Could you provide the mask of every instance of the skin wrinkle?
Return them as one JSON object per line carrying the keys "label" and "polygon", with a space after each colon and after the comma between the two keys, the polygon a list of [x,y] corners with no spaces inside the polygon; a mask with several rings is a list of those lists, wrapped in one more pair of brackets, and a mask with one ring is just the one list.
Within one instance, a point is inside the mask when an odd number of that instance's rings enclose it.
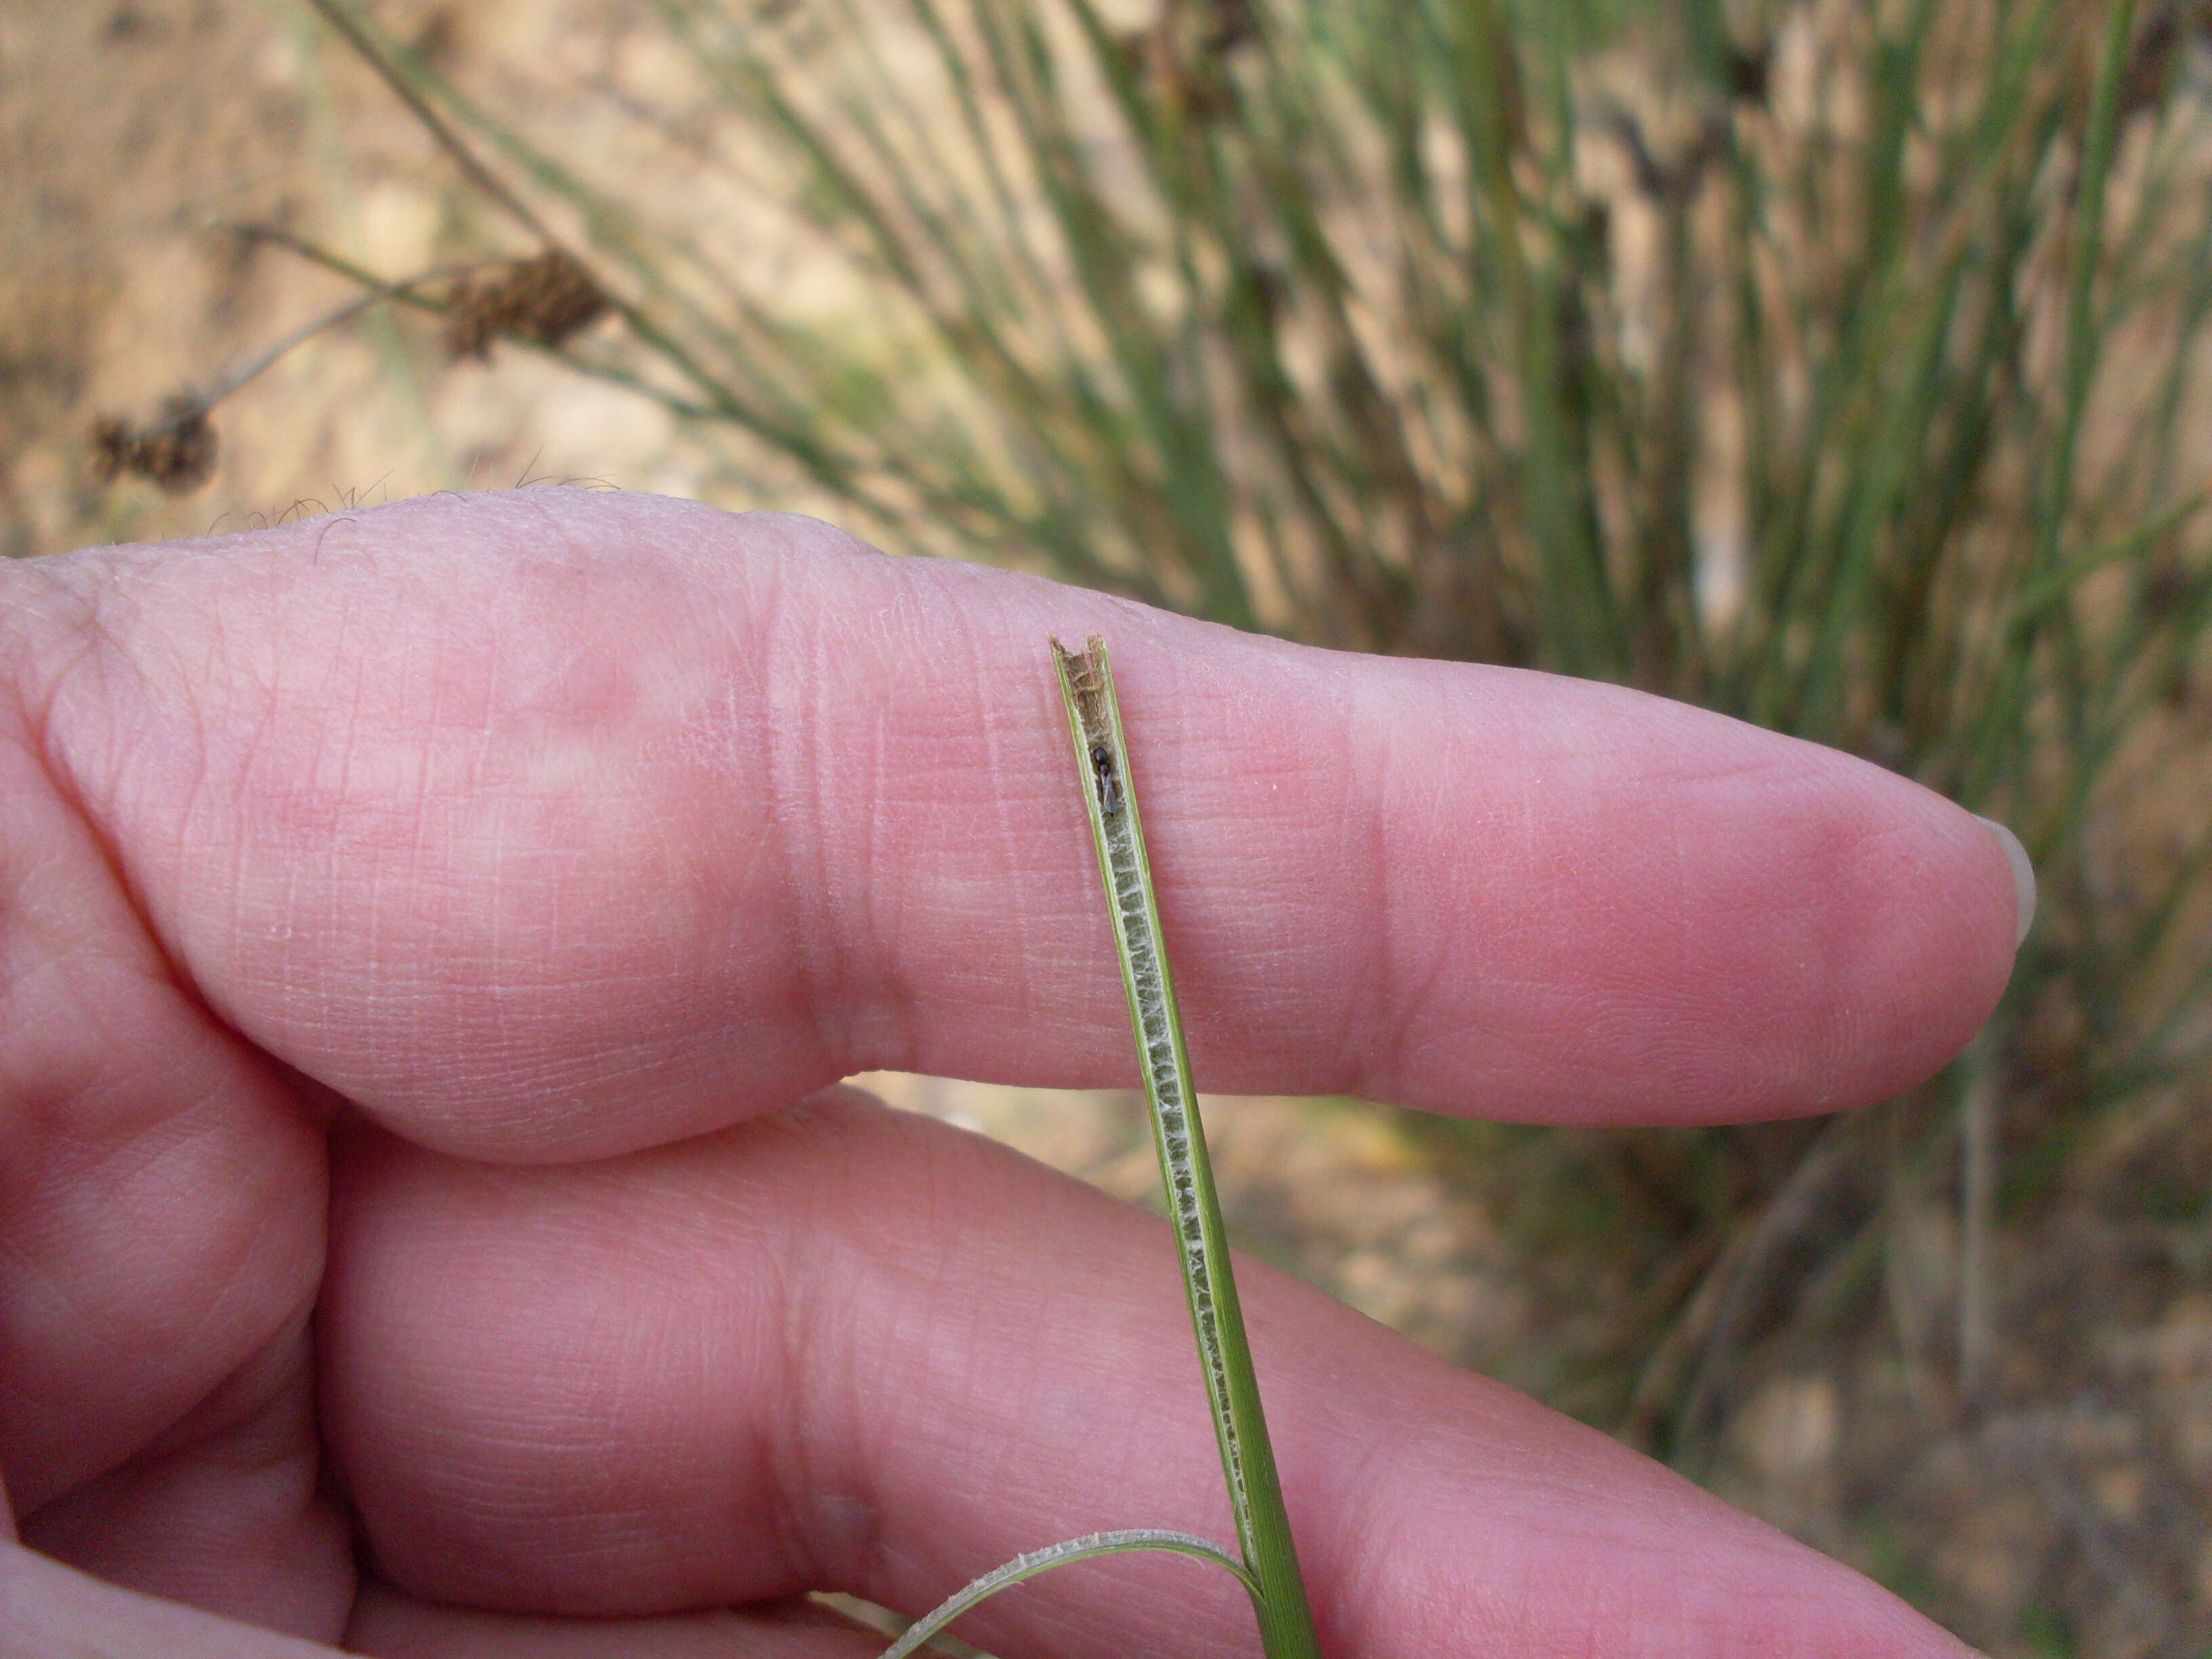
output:
{"label": "skin wrinkle", "polygon": [[[127,1022],[117,1022],[109,1001],[74,995],[59,972],[21,976],[10,985],[0,978],[0,1032],[14,1028],[18,1023],[6,1015],[7,992],[26,1007],[36,1006],[38,993],[49,988],[69,1007],[70,1034],[42,1033],[47,1039],[43,1048],[33,1049],[34,1066],[11,1066],[6,1079],[6,1111],[0,1122],[11,1142],[6,1164],[27,1171],[34,1160],[19,1148],[22,1141],[31,1141],[45,1156],[79,1159],[77,1168],[96,1168],[104,1156],[100,1136],[82,1132],[65,1110],[67,1101],[97,1087],[99,1066],[62,1052],[74,1048],[88,1054],[105,1054],[127,1037]],[[142,962],[118,960],[91,942],[70,939],[64,956],[95,957],[105,970],[137,981],[145,988],[170,991],[171,981]],[[57,1065],[68,1069],[66,1080],[42,1080],[41,1073]],[[57,883],[67,877],[66,870],[56,872]]]}
{"label": "skin wrinkle", "polygon": [[[1208,1085],[1219,1088],[1218,1051],[1231,1045],[1265,1048],[1285,1029],[1323,1031],[1333,1069],[1313,1085],[1329,1092],[1352,1087],[1370,1039],[1356,1022],[1376,1006],[1386,982],[1374,969],[1342,973],[1316,997],[1308,965],[1316,954],[1387,951],[1371,927],[1343,927],[1330,897],[1373,867],[1352,851],[1370,818],[1347,777],[1364,763],[1356,710],[1327,684],[1315,715],[1301,721],[1293,743],[1273,736],[1283,718],[1251,684],[1238,679],[1218,691],[1235,759],[1194,802],[1171,785],[1166,793],[1149,783],[1139,755],[1139,784],[1152,824],[1152,856],[1181,994],[1187,1005],[1221,1006],[1224,1018],[1194,1022],[1190,1035],[1194,1070]],[[1320,879],[1287,883],[1241,855],[1231,877],[1211,876],[1194,851],[1211,846],[1272,851],[1321,872]],[[1135,744],[1146,728],[1171,729],[1170,715],[1191,702],[1179,679],[1148,704],[1143,685],[1126,697]],[[1317,793],[1318,805],[1275,804],[1285,781],[1293,793]],[[1262,779],[1267,783],[1266,815],[1253,815]],[[1215,940],[1251,935],[1235,951],[1223,951]]]}
{"label": "skin wrinkle", "polygon": [[[279,813],[296,802],[354,794],[359,781],[357,761],[368,713],[363,665],[375,657],[362,638],[367,627],[358,605],[349,605],[337,618],[337,646],[329,653],[294,653],[260,662],[246,651],[212,653],[198,678],[212,685],[223,685],[222,665],[236,654],[253,665],[245,689],[256,716],[242,726],[227,759],[240,799],[249,805],[264,797]],[[321,880],[334,887],[349,882],[352,851],[335,823],[332,834],[291,866],[274,910],[273,931],[288,941],[302,932],[297,921],[301,879],[319,864]],[[233,964],[252,957],[262,937],[243,909],[251,894],[246,861],[252,840],[232,823],[213,839],[230,849],[231,926],[217,933],[217,947]],[[333,706],[306,736],[303,752],[287,752],[278,726],[284,709],[302,704]],[[369,899],[368,949],[375,950],[377,907],[385,874],[379,869],[359,888]],[[302,987],[319,1003],[322,1019],[338,1018],[327,987]],[[288,623],[313,620],[296,617],[278,592],[271,612]],[[381,981],[380,966],[372,954],[359,978],[371,986]],[[211,633],[228,639],[228,618],[218,609],[211,613]],[[228,698],[223,725],[235,726],[240,699]],[[269,788],[264,779],[297,778],[298,782]],[[391,606],[384,605],[374,620],[388,624]],[[271,568],[264,587],[279,580]],[[290,744],[301,745],[301,733],[291,733]]]}
{"label": "skin wrinkle", "polygon": [[[803,1433],[815,1444],[817,1464],[835,1467],[837,1490],[858,1493],[866,1506],[870,1527],[831,1555],[823,1583],[848,1586],[865,1596],[932,1605],[974,1575],[969,1563],[950,1561],[942,1539],[929,1529],[899,1524],[913,1495],[897,1473],[911,1447],[953,1438],[947,1425],[971,1419],[978,1403],[974,1376],[977,1323],[1000,1289],[1000,1281],[966,1284],[951,1275],[963,1262],[950,1227],[962,1224],[961,1206],[949,1202],[939,1170],[925,1163],[911,1197],[916,1231],[936,1244],[902,1258],[887,1275],[876,1252],[838,1227],[853,1277],[836,1319],[821,1322],[826,1344],[807,1376],[849,1376],[849,1386],[809,1399]],[[995,1491],[988,1441],[969,1452],[965,1468],[946,1469],[939,1496],[951,1505],[975,1489]],[[857,1364],[872,1339],[882,1340],[882,1358],[874,1365]],[[947,1306],[942,1290],[958,1282],[966,1293]],[[817,1295],[824,1280],[818,1273],[807,1280],[806,1290]],[[1007,1492],[1009,1510],[1020,1501],[1018,1492]],[[915,1384],[900,1392],[902,1372]],[[927,1586],[925,1596],[910,1594],[916,1584]]]}
{"label": "skin wrinkle", "polygon": [[[938,896],[922,887],[888,891],[839,873],[881,868],[883,850],[915,842],[913,818],[928,816],[935,801],[901,799],[890,757],[907,751],[908,724],[936,725],[933,709],[903,705],[899,672],[911,655],[906,641],[915,591],[936,589],[946,568],[921,562],[894,562],[882,572],[892,585],[890,602],[872,618],[879,626],[842,638],[835,627],[811,638],[805,669],[785,674],[793,684],[834,684],[850,660],[864,653],[889,660],[893,682],[866,721],[866,765],[853,775],[848,744],[844,766],[824,759],[836,747],[823,741],[819,699],[809,699],[805,732],[812,754],[805,841],[817,850],[811,890],[824,896],[813,916],[800,922],[799,935],[838,944],[811,958],[806,986],[823,1030],[822,1042],[841,1072],[909,1066],[920,1047],[916,1003],[904,946],[907,910],[932,904]],[[987,672],[965,611],[951,606],[945,642],[934,653],[948,667],[963,660],[979,681]],[[1003,820],[1005,805],[987,759],[984,792]],[[988,714],[975,734],[988,744],[991,723]]]}
{"label": "skin wrinkle", "polygon": [[[1418,1068],[1421,1053],[1437,1024],[1437,1006],[1447,987],[1455,983],[1474,988],[1468,994],[1480,1005],[1483,986],[1492,978],[1482,963],[1454,976],[1461,951],[1460,930],[1437,916],[1433,894],[1421,854],[1433,854],[1432,845],[1417,845],[1415,858],[1395,857],[1378,826],[1371,851],[1386,895],[1383,923],[1372,930],[1370,982],[1379,988],[1375,994],[1376,1015],[1368,1028],[1386,1034],[1364,1053],[1348,1092],[1370,1093],[1387,1079],[1411,1075]],[[1387,1024],[1379,1016],[1395,1004],[1397,1013]],[[1407,942],[1419,940],[1425,945],[1415,957]],[[1443,774],[1450,775],[1452,757],[1446,756]]]}
{"label": "skin wrinkle", "polygon": [[[910,1001],[899,969],[897,899],[866,881],[839,883],[834,865],[862,871],[881,867],[884,849],[902,838],[886,822],[908,805],[897,799],[885,757],[894,746],[895,709],[878,706],[866,726],[865,764],[858,779],[842,778],[817,758],[827,749],[817,742],[811,799],[812,891],[830,896],[840,925],[802,928],[809,935],[862,942],[814,955],[807,988],[817,1004],[823,1045],[845,1067],[865,1070],[878,1063],[895,1066],[914,1050],[910,1018],[902,1018]],[[834,639],[815,644],[817,673],[834,673],[843,655]],[[860,987],[876,987],[874,995],[864,999]]]}
{"label": "skin wrinkle", "polygon": [[[1866,1012],[1852,1006],[1849,998],[1833,994],[1860,965],[1844,955],[1832,933],[1814,937],[1812,958],[1800,968],[1812,982],[1809,1004],[1820,1011],[1819,1025],[1798,1065],[1790,1070],[1791,1082],[1832,1076],[1838,1062],[1854,1052],[1878,1045],[1880,1034],[1872,1029]],[[1874,868],[1898,869],[1900,863],[1888,836],[1861,821],[1841,836],[1832,828],[1827,831],[1827,842],[1812,856],[1820,867],[1813,881],[1832,884],[1848,878],[1850,873]],[[1815,1091],[1813,1097],[1824,1108],[1835,1098],[1832,1092]],[[1862,900],[1851,907],[1863,918],[1875,912]],[[1778,1050],[1770,1064],[1778,1071],[1787,1063]]]}
{"label": "skin wrinkle", "polygon": [[[770,1248],[761,1260],[768,1279],[762,1296],[773,1315],[763,1322],[781,1338],[777,1349],[778,1396],[788,1404],[760,1426],[761,1467],[769,1473],[770,1532],[783,1559],[804,1583],[817,1585],[860,1583],[877,1570],[886,1545],[883,1510],[872,1494],[854,1492],[843,1467],[850,1444],[817,1433],[827,1389],[799,1389],[799,1378],[839,1377],[831,1333],[835,1297],[850,1280],[818,1248],[807,1248],[803,1261],[813,1294],[798,1294],[802,1273],[799,1241],[842,1237],[833,1217],[817,1203],[793,1228],[769,1231]],[[829,1100],[866,1097],[842,1085],[811,1097],[782,1113],[771,1131],[790,1139],[818,1123],[836,1133],[839,1121],[821,1109]],[[819,1517],[835,1509],[836,1522],[825,1528]],[[802,1508],[814,1511],[814,1525],[800,1514]],[[848,1420],[865,1420],[848,1406]],[[916,1223],[916,1236],[930,1236]]]}
{"label": "skin wrinkle", "polygon": [[763,758],[760,775],[768,795],[766,840],[775,848],[781,908],[793,945],[788,955],[794,974],[789,1000],[805,1024],[818,1073],[832,1075],[859,1068],[854,1051],[848,951],[823,948],[843,941],[840,926],[853,912],[840,893],[825,848],[830,807],[838,797],[838,779],[825,768],[819,723],[821,703],[817,695],[788,695],[781,687],[816,692],[841,666],[817,634],[795,630],[782,604],[782,567],[775,563],[766,585],[774,595],[752,636],[758,659],[772,665],[756,716]]}
{"label": "skin wrinkle", "polygon": [[[191,688],[198,684],[221,684],[215,668],[237,653],[220,612],[205,615],[205,644],[197,665],[186,669],[179,656],[171,663],[172,678],[183,690],[188,708],[201,717],[191,722],[197,734],[204,734],[210,724],[204,711],[191,704]],[[276,671],[259,664],[253,687],[263,694],[258,700],[258,719],[248,726],[241,748],[249,760],[274,714],[278,696]],[[197,767],[183,790],[177,816],[182,824],[194,822],[198,804],[205,797],[210,760],[204,742],[194,745]],[[234,938],[242,931],[241,904],[244,848],[234,836],[229,839],[230,883],[229,930]],[[175,863],[180,872],[185,860],[186,847],[180,845],[173,848]],[[135,770],[125,756],[115,771],[118,780]]]}
{"label": "skin wrinkle", "polygon": [[[1340,1048],[1356,1060],[1348,1093],[1364,1092],[1371,1078],[1412,1075],[1436,1000],[1446,986],[1453,951],[1452,933],[1434,914],[1425,866],[1433,845],[1413,837],[1411,858],[1402,846],[1395,848],[1381,809],[1370,808],[1365,817],[1364,852],[1382,895],[1381,923],[1370,930],[1370,962],[1363,1024],[1340,1035]],[[1404,814],[1396,754],[1387,729],[1370,726],[1365,750],[1373,757],[1366,769],[1345,768],[1347,811],[1358,798],[1385,804],[1393,820]],[[1437,793],[1454,771],[1449,750],[1437,765]],[[1434,791],[1431,793],[1430,824],[1435,822]],[[1362,1029],[1374,1034],[1362,1043],[1358,1034]],[[1425,948],[1407,950],[1412,941]]]}
{"label": "skin wrinkle", "polygon": [[[1554,850],[1589,839],[1586,827],[1567,815],[1571,780],[1595,770],[1595,751],[1607,738],[1584,719],[1572,714],[1543,744],[1528,744],[1521,730],[1498,730],[1493,744],[1455,757],[1457,772],[1484,780],[1484,801],[1492,801],[1489,825],[1511,828],[1521,845],[1500,845],[1486,858],[1498,888],[1510,893],[1480,937],[1441,924],[1432,901],[1394,914],[1394,926],[1433,938],[1432,969],[1421,982],[1433,989],[1455,978],[1472,986],[1475,1025],[1516,1024],[1506,1016],[1528,1000],[1556,1000],[1561,988],[1550,950],[1563,904],[1589,907],[1589,899],[1561,876]],[[1401,1042],[1390,1052],[1395,1075],[1406,1075],[1423,1042],[1410,1010]],[[1457,845],[1483,845],[1486,823],[1478,819]],[[1563,1060],[1570,1069],[1583,1044],[1573,1044]],[[1425,1035],[1432,1042],[1443,1025],[1433,1021]],[[1497,803],[1503,787],[1510,789],[1504,803]]]}
{"label": "skin wrinkle", "polygon": [[[187,1334],[192,1337],[243,1316],[246,1310],[236,1305],[249,1299],[246,1289],[253,1261],[270,1257],[292,1262],[299,1282],[293,1322],[305,1323],[322,1275],[325,1241],[319,1233],[301,1249],[300,1241],[283,1237],[285,1224],[273,1205],[255,1216],[250,1232],[230,1254],[229,1272],[220,1274],[221,1289],[217,1299],[201,1314],[198,1327]],[[326,1165],[318,1158],[315,1171],[326,1192]],[[195,1277],[203,1287],[214,1281],[216,1275],[204,1271]]]}
{"label": "skin wrinkle", "polygon": [[[29,629],[22,629],[0,665],[10,670],[1,683],[15,718],[17,741],[56,801],[70,814],[72,826],[94,854],[115,892],[137,924],[136,938],[151,952],[156,971],[193,1003],[204,1003],[188,969],[161,941],[116,844],[88,807],[82,780],[64,757],[56,734],[54,712],[68,683],[82,672],[102,678],[111,666],[137,668],[118,648],[102,614],[100,590],[68,582],[44,580],[45,569],[33,566],[9,569],[0,579],[1,586],[12,576],[29,586],[33,592],[74,593],[81,599],[76,615],[66,622],[61,640],[77,641],[77,650],[63,649],[60,661],[48,666],[33,649]],[[0,617],[31,613],[36,607],[21,606],[15,594],[0,599]],[[0,643],[10,640],[10,629],[0,626]]]}
{"label": "skin wrinkle", "polygon": [[[438,743],[422,743],[416,751],[411,792],[399,805],[410,819],[410,835],[389,880],[381,860],[375,863],[366,889],[369,904],[363,925],[368,983],[373,986],[390,975],[380,957],[386,944],[386,902],[392,885],[400,886],[399,902],[404,915],[407,886],[438,868],[432,842],[433,815],[446,799],[436,775],[445,760]],[[505,959],[500,946],[505,913],[499,902],[504,862],[494,854],[485,872],[490,887],[482,910],[489,916],[488,936],[481,945],[494,969],[487,984],[489,1012],[495,1037],[500,1024]],[[426,683],[429,692],[428,721],[433,732],[447,729],[440,712],[454,689],[434,660],[415,665],[404,678]],[[482,775],[492,723],[499,708],[487,684],[478,697],[485,716],[471,739],[460,769],[465,775]],[[479,633],[471,663],[471,678],[484,673],[496,660],[501,630],[495,622]],[[352,737],[365,723],[361,717],[365,685],[356,678],[353,720],[348,724],[349,755]],[[349,767],[340,778],[339,802],[354,800]],[[494,823],[508,801],[503,792],[495,796]],[[558,904],[558,887],[552,889],[552,905]]]}
{"label": "skin wrinkle", "polygon": [[[997,836],[1000,868],[1019,864],[1023,840],[1014,829],[1016,802],[1030,811],[1047,802],[1066,815],[1069,846],[1082,846],[1085,830],[1079,801],[1051,740],[1064,730],[1064,717],[1051,696],[1041,637],[1038,674],[1022,696],[988,707],[980,720],[946,732],[948,793],[972,814],[979,803]],[[988,594],[972,594],[974,573],[956,566],[915,562],[896,567],[910,592],[902,608],[913,614],[910,627],[924,621],[913,596],[950,609],[953,622],[951,656],[960,664],[961,676],[983,684],[992,676],[991,642],[978,631],[978,618],[1000,609]],[[1011,1000],[1010,1016],[1045,1006],[1036,984],[1036,943],[1054,931],[1040,923],[1028,891],[988,881],[991,930],[1018,943],[979,993],[1002,1005]],[[879,956],[896,980],[899,1038],[891,1066],[904,1065],[924,1044],[913,988],[927,973],[913,961],[906,932],[894,941],[879,938]],[[978,878],[971,867],[945,869],[928,899],[933,906],[957,911],[971,928]],[[1004,740],[1010,731],[1019,739],[1031,732],[1048,734],[1036,769],[1016,764]],[[983,839],[969,834],[959,854],[972,861]],[[932,712],[931,726],[942,728],[943,716]],[[941,798],[928,804],[932,814],[941,809]]]}
{"label": "skin wrinkle", "polygon": [[[1007,923],[1010,937],[1020,942],[1020,948],[1011,953],[1003,980],[1012,993],[1010,1015],[1028,1022],[1036,1019],[1045,1001],[1036,981],[1036,963],[1030,944],[1048,931],[1026,888],[1017,884],[1011,891]],[[1012,817],[1012,797],[1016,787],[1000,718],[986,719],[980,729],[985,772],[992,785],[988,792],[995,844],[1001,864],[1011,868],[1021,860],[1022,840]],[[1076,791],[1068,790],[1070,833],[1079,822]],[[1023,710],[1022,714],[1036,719],[1037,710]],[[1036,701],[1050,711],[1042,692]]]}
{"label": "skin wrinkle", "polygon": [[150,1111],[133,1125],[127,1138],[118,1139],[111,1134],[77,1137],[68,1121],[57,1122],[56,1130],[76,1141],[70,1150],[77,1155],[69,1167],[66,1182],[49,1182],[79,1191],[94,1185],[123,1185],[134,1175],[158,1176],[187,1148],[208,1133],[191,1122],[210,1109],[219,1115],[228,1104],[232,1079],[213,1073],[193,1085],[180,1100],[164,1102],[157,1112]]}
{"label": "skin wrinkle", "polygon": [[[912,564],[895,567],[905,580],[901,586],[921,591],[941,604],[950,599],[951,652],[980,684],[989,672],[988,644],[980,638],[969,607],[959,602],[963,581],[942,580],[955,566]],[[914,994],[915,970],[908,963],[903,938],[886,939],[879,930],[876,938],[876,956],[892,976],[895,1027],[897,1032],[895,1066],[919,1051],[921,1042]],[[1009,798],[1023,781],[1007,775],[995,737],[995,709],[988,709],[972,730],[962,732],[963,751],[972,743],[979,750],[975,791],[988,805],[991,820],[1000,827],[1006,824]],[[1018,903],[1016,914],[1007,919],[1017,937],[1028,938],[1027,929],[1019,926],[1024,907]],[[1026,953],[1016,953],[1016,963],[1026,965]],[[1046,677],[1039,672],[1039,702]],[[911,613],[915,608],[908,597],[906,607]],[[857,866],[865,869],[878,867],[872,863]]]}
{"label": "skin wrinkle", "polygon": [[[244,912],[248,891],[244,861],[246,838],[234,835],[229,839],[232,849],[228,944],[233,961],[250,955],[255,933]],[[296,862],[284,876],[271,931],[288,944],[302,933],[295,920],[300,913],[307,860]],[[349,676],[348,703],[356,718],[344,724],[343,754],[337,767],[341,780],[346,779],[362,704],[362,671],[356,665]],[[314,987],[293,984],[293,953],[282,951],[276,992],[288,1004],[306,994],[328,1004],[327,994]],[[337,675],[351,658],[344,643],[357,624],[349,617],[342,626],[340,648],[331,655],[325,675]],[[342,850],[333,842],[325,854],[324,880],[339,878]],[[254,772],[253,757],[260,746],[250,738],[243,746],[242,770],[249,779]],[[326,733],[305,768],[310,779],[320,774]],[[280,692],[272,687],[264,725],[276,720]],[[210,664],[206,672],[210,683],[216,683],[216,665]],[[333,1012],[325,1006],[322,1013],[326,1019]],[[374,969],[371,963],[368,976],[374,981]]]}

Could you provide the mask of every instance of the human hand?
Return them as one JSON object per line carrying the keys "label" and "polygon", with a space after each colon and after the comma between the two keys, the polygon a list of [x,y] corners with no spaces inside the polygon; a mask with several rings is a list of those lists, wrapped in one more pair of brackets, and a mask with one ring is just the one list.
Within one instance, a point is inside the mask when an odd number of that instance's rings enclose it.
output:
{"label": "human hand", "polygon": [[[2005,854],[1970,815],[1873,766],[1635,693],[1520,672],[1310,652],[987,568],[871,556],[823,526],[644,498],[544,490],[417,501],[217,542],[105,550],[0,568],[0,1458],[24,1548],[0,1546],[0,1654],[298,1659],[334,1645],[390,1656],[862,1656],[881,1644],[794,1598],[831,1587],[914,1612],[1018,1551],[1099,1528],[1162,1525],[1228,1536],[1217,1459],[1165,1226],[978,1139],[823,1085],[874,1066],[1068,1087],[1131,1081],[1130,1035],[1045,639],[1105,633],[1113,649],[1198,1079],[1216,1091],[1358,1093],[1470,1115],[1673,1123],[1778,1116],[1871,1102],[1929,1074],[1985,1018],[2010,967],[2017,903]],[[1243,1298],[1325,1650],[1343,1659],[1474,1655],[1905,1659],[1965,1651],[1887,1595],[1597,1434],[1434,1359],[1303,1285],[1246,1262]],[[1060,1571],[980,1610],[964,1632],[1008,1657],[1252,1653],[1249,1608],[1225,1576],[1151,1557]]]}

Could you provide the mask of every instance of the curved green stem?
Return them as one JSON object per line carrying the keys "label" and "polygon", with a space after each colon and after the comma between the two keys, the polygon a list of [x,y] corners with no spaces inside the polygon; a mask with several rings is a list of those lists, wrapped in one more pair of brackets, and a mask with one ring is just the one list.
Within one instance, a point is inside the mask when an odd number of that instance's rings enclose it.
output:
{"label": "curved green stem", "polygon": [[880,1659],[907,1659],[958,1617],[994,1593],[1053,1568],[1113,1553],[1149,1550],[1186,1554],[1218,1565],[1236,1575],[1258,1606],[1261,1590],[1249,1571],[1219,1547],[1194,1535],[1161,1528],[1138,1528],[1091,1534],[1023,1554],[972,1582],[912,1626],[884,1654]]}

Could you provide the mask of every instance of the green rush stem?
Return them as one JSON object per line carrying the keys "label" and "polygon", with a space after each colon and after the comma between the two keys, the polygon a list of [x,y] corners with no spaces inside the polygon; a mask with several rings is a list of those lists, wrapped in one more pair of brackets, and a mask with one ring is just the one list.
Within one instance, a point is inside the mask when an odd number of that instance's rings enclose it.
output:
{"label": "green rush stem", "polygon": [[1095,635],[1079,655],[1052,641],[1112,921],[1210,1403],[1242,1550],[1259,1589],[1255,1603],[1267,1659],[1319,1659],[1319,1648],[1283,1501],[1231,1270],[1225,1227],[1213,1183],[1170,971],[1107,653]]}

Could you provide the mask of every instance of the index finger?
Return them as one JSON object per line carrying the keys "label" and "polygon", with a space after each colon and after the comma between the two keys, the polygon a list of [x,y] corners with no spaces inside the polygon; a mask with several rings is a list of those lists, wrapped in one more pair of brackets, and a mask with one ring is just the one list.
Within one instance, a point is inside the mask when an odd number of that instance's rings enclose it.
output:
{"label": "index finger", "polygon": [[217,1012],[271,1052],[422,1143],[482,1158],[590,1157],[697,1133],[878,1066],[1070,1087],[1131,1080],[1128,1030],[1045,639],[1105,634],[1114,654],[1199,1081],[1218,1091],[1356,1093],[1482,1116],[1680,1122],[1796,1114],[1877,1099],[1923,1077],[1958,1049],[1993,1006],[2012,959],[2016,900],[2003,851],[1966,812],[1869,764],[1632,691],[1502,669],[1346,656],[1260,639],[1012,573],[872,554],[812,520],[725,514],[671,500],[543,490],[416,501],[247,538],[83,554],[13,571],[21,694],[40,713],[50,768],[102,833],[159,942]]}

